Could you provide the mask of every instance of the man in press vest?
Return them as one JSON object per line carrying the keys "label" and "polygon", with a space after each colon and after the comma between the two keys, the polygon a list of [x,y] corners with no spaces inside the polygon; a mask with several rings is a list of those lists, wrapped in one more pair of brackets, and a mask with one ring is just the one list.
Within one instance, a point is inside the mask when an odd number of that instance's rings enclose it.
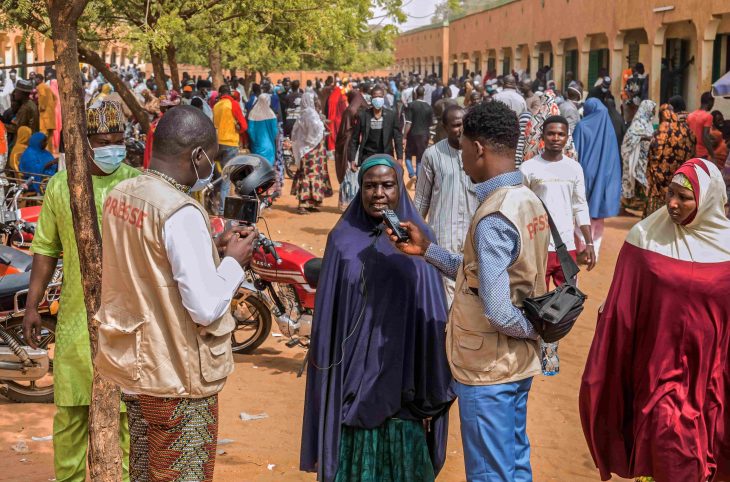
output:
{"label": "man in press vest", "polygon": [[[218,395],[232,369],[231,334],[236,325],[229,311],[231,301],[244,278],[243,268],[252,256],[254,231],[244,228],[221,235],[213,243],[207,213],[189,194],[206,186],[211,179],[218,142],[214,125],[204,113],[192,106],[180,106],[169,111],[158,123],[149,169],[135,179],[120,183],[109,194],[103,207],[103,267],[101,308],[95,316],[99,323],[99,348],[94,362],[101,375],[119,385],[125,394],[136,396],[146,426],[146,446],[136,444],[133,435],[130,456],[132,474],[155,474],[165,480],[212,481],[216,450],[218,423]],[[149,464],[149,468],[134,465]]]}
{"label": "man in press vest", "polygon": [[533,377],[541,372],[537,333],[521,311],[523,299],[546,293],[545,274],[550,236],[547,215],[538,197],[522,184],[522,174],[514,168],[515,151],[520,133],[516,114],[505,103],[494,102],[476,105],[464,116],[461,142],[463,169],[475,184],[475,191],[480,204],[472,220],[462,254],[454,254],[434,244],[411,222],[402,223],[409,233],[409,241],[395,244],[403,253],[422,256],[445,275],[456,280],[456,288],[448,325],[446,348],[454,380],[454,389],[458,397],[467,477],[470,482],[515,481],[531,481],[530,448],[526,432],[527,400]]}

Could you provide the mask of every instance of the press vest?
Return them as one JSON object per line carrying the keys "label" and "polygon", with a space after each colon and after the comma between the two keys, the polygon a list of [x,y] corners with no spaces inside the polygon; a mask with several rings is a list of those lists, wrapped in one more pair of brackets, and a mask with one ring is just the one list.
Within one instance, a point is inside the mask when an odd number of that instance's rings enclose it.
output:
{"label": "press vest", "polygon": [[[198,203],[166,182],[150,175],[144,174],[117,185],[109,194],[104,204],[102,236],[104,243],[101,307],[95,317],[99,324],[97,353],[94,362],[100,374],[131,392],[161,397],[203,398],[219,393],[232,369],[231,334],[236,323],[228,312],[209,326],[203,327],[194,322],[185,308],[167,256],[163,234],[164,224],[169,217],[185,206],[193,206],[201,212],[210,230],[207,214]],[[220,261],[214,245],[211,255],[217,266]]]}
{"label": "press vest", "polygon": [[542,295],[546,292],[545,275],[550,234],[546,213],[540,201],[534,193],[524,186],[511,186],[497,189],[482,202],[473,217],[464,247],[463,263],[457,274],[454,300],[450,311],[446,342],[448,358],[454,378],[463,384],[472,385],[486,385],[513,382],[541,373],[538,345],[534,340],[513,338],[496,330],[485,315],[483,305],[479,295],[478,260],[474,245],[474,237],[478,223],[489,214],[500,213],[517,228],[520,238],[520,251],[516,260],[507,270],[510,282],[510,300],[503,300],[521,308],[524,298]]}

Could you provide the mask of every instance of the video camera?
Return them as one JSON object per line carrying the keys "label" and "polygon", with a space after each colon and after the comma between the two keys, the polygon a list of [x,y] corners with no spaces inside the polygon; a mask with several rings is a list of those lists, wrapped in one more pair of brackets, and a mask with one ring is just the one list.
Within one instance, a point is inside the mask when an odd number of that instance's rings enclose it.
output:
{"label": "video camera", "polygon": [[[226,224],[227,228],[234,224],[239,224],[255,225],[259,218],[261,207],[259,196],[265,193],[275,183],[276,177],[275,171],[266,158],[256,154],[244,154],[235,157],[228,162],[222,171],[222,176],[230,181],[234,188],[236,196],[227,196],[225,200],[223,217],[227,220]],[[261,248],[266,253],[270,254],[275,260],[277,264],[281,263],[274,242],[260,233],[254,243],[255,250]]]}
{"label": "video camera", "polygon": [[275,171],[266,158],[256,154],[244,154],[235,157],[228,162],[222,171],[222,176],[230,181],[234,187],[235,195],[226,197],[224,207],[224,218],[242,223],[254,225],[258,222],[261,206],[259,196],[265,193],[275,183],[276,177]]}

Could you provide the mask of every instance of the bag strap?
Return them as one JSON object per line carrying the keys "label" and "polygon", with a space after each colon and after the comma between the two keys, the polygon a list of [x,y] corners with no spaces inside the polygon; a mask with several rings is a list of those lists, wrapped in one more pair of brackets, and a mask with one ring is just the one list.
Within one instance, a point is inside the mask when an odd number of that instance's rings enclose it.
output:
{"label": "bag strap", "polygon": [[574,286],[576,286],[576,277],[580,270],[578,266],[570,255],[561,237],[557,228],[554,223],[549,211],[547,207],[542,200],[540,200],[546,212],[552,237],[554,242],[557,255],[567,284]]}

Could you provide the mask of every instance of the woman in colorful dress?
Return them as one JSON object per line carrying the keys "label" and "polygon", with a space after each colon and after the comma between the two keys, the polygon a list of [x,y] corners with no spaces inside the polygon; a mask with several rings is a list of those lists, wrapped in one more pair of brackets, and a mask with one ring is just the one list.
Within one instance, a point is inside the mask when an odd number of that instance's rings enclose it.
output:
{"label": "woman in colorful dress", "polygon": [[445,460],[448,429],[448,411],[454,397],[449,387],[452,379],[444,349],[447,305],[440,273],[423,260],[401,255],[382,230],[382,208],[393,209],[399,218],[417,224],[432,239],[436,239],[411,202],[402,180],[402,170],[390,155],[376,154],[362,162],[358,178],[360,191],[329,235],[318,285],[306,386],[300,470],[317,472],[319,482],[433,482]]}
{"label": "woman in colorful dress", "polygon": [[624,137],[621,147],[621,156],[623,165],[622,174],[622,197],[630,203],[637,193],[640,199],[646,196],[643,191],[647,185],[646,176],[649,149],[654,130],[652,120],[655,114],[656,102],[649,100],[644,100],[640,104],[631,124]]}
{"label": "woman in colorful dress", "polygon": [[643,214],[645,218],[665,205],[666,194],[673,175],[677,168],[694,156],[696,141],[695,135],[685,122],[680,121],[672,106],[664,103],[660,108],[659,115],[660,124],[658,129],[654,134],[651,142],[647,159],[647,203]]}
{"label": "woman in colorful dress", "polygon": [[291,193],[296,196],[299,202],[297,213],[318,212],[324,198],[332,196],[333,192],[328,173],[324,134],[325,128],[315,104],[315,93],[307,92],[302,95],[301,106],[301,113],[292,130],[292,148],[294,157],[299,167],[294,179]]}
{"label": "woman in colorful dress", "polygon": [[608,480],[613,473],[621,477],[661,481],[721,481],[730,478],[730,414],[727,410],[730,393],[730,373],[726,368],[730,352],[730,249],[730,222],[723,212],[727,197],[721,173],[713,162],[693,158],[677,170],[667,190],[667,205],[633,227],[620,251],[611,287],[599,315],[594,338],[587,360],[580,390],[579,405],[584,434],[602,480]]}

